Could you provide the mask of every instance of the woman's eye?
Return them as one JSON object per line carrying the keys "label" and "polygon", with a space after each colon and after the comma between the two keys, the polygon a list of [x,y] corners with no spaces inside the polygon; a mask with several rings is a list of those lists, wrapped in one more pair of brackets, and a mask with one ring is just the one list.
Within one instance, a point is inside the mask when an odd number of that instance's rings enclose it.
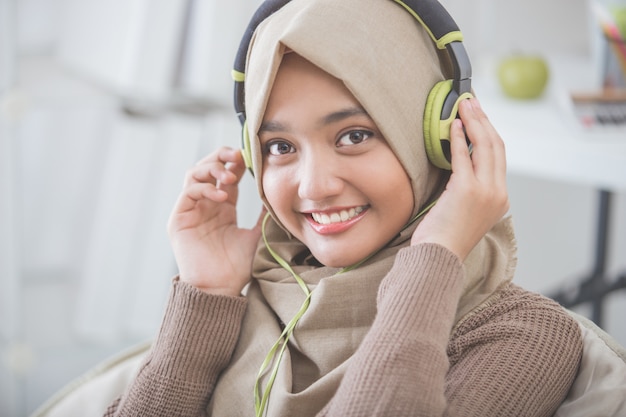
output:
{"label": "woman's eye", "polygon": [[361,130],[356,130],[348,132],[339,138],[338,143],[337,141],[337,146],[348,146],[362,143],[363,142],[372,136],[372,132]]}
{"label": "woman's eye", "polygon": [[275,141],[267,144],[266,147],[268,153],[272,155],[282,155],[295,152],[295,148],[290,144],[286,142],[282,141]]}

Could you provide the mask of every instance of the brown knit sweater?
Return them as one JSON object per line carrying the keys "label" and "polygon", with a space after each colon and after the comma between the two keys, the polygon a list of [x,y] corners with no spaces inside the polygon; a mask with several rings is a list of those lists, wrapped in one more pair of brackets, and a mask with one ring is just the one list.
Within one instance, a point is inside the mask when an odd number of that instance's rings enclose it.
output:
{"label": "brown knit sweater", "polygon": [[[455,311],[462,288],[463,267],[456,257],[444,248],[434,245],[421,245],[400,250],[392,269],[382,282],[377,302],[378,314],[373,326],[354,357],[339,389],[321,413],[325,416],[434,416],[450,415],[471,416],[551,416],[565,397],[575,377],[582,352],[582,341],[577,323],[555,302],[510,284],[495,294],[484,304],[454,326]],[[207,295],[184,283],[175,281],[160,332],[138,375],[122,397],[113,403],[106,412],[105,416],[203,416],[221,370],[225,368],[236,345],[246,306],[246,298]]]}

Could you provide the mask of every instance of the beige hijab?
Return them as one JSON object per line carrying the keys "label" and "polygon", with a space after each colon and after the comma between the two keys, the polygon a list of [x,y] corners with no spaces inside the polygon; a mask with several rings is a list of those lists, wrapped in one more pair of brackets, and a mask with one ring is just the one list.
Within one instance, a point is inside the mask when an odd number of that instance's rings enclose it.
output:
{"label": "beige hijab", "polygon": [[[430,38],[413,17],[393,1],[381,0],[293,0],[260,25],[251,41],[246,70],[246,107],[255,175],[262,198],[262,162],[257,135],[277,70],[286,49],[294,51],[343,82],[375,121],[412,181],[416,213],[439,195],[446,174],[428,163],[423,143],[422,116],[428,91],[443,77],[437,53]],[[391,267],[399,249],[408,245],[416,223],[403,230],[386,246],[360,266],[348,272],[317,265],[305,245],[290,237],[272,218],[267,224],[265,235],[270,245],[302,278],[312,292],[309,306],[297,325],[282,359],[268,405],[268,416],[314,416],[334,394],[352,356],[370,327],[376,315],[376,297],[379,284]],[[239,342],[230,365],[221,376],[209,407],[213,415],[254,416],[254,386],[259,370],[269,351],[281,334],[282,327],[296,315],[306,296],[291,274],[279,265],[261,242],[253,266],[254,279],[248,291],[249,303]],[[506,220],[495,226],[470,254],[465,263],[466,285],[457,310],[457,321],[488,298],[496,289],[512,279],[515,262],[514,237],[510,221]],[[265,373],[260,381],[264,387],[270,373]]]}

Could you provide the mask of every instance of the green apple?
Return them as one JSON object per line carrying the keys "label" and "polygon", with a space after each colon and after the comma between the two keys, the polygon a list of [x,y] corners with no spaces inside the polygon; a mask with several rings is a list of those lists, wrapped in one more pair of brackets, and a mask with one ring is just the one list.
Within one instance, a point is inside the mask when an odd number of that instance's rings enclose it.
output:
{"label": "green apple", "polygon": [[541,56],[533,55],[524,55],[520,54],[506,57],[501,60],[498,69],[498,79],[501,87],[506,95],[512,98],[521,99],[529,99],[538,98],[543,92],[547,84],[549,77],[549,70],[548,65],[545,60]]}

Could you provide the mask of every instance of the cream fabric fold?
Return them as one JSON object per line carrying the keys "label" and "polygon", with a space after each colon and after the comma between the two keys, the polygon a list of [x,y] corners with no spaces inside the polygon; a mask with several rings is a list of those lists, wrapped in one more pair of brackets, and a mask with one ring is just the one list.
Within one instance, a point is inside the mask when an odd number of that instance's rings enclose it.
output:
{"label": "cream fabric fold", "polygon": [[[251,41],[246,71],[246,108],[256,182],[262,199],[262,158],[257,135],[276,73],[286,50],[294,51],[342,81],[374,120],[411,179],[416,213],[440,193],[447,174],[428,163],[423,143],[422,117],[428,92],[443,77],[437,51],[425,31],[413,17],[393,1],[379,0],[293,0],[260,25]],[[376,296],[380,283],[393,264],[397,252],[408,244],[418,222],[406,228],[385,247],[354,270],[338,274],[339,270],[318,265],[304,245],[288,235],[275,220],[270,220],[265,234],[272,249],[290,264],[313,292],[310,305],[296,328],[280,366],[269,404],[268,415],[312,415],[326,404],[337,388],[353,354],[369,329],[376,315]],[[249,304],[239,341],[230,366],[221,376],[209,408],[213,415],[249,416],[254,414],[253,387],[260,367],[271,347],[279,337],[283,326],[292,319],[306,297],[289,272],[280,267],[261,242],[253,266],[254,279],[248,290]],[[466,285],[457,310],[457,321],[488,298],[500,286],[512,280],[515,263],[515,243],[511,219],[505,219],[492,229],[465,261]]]}

